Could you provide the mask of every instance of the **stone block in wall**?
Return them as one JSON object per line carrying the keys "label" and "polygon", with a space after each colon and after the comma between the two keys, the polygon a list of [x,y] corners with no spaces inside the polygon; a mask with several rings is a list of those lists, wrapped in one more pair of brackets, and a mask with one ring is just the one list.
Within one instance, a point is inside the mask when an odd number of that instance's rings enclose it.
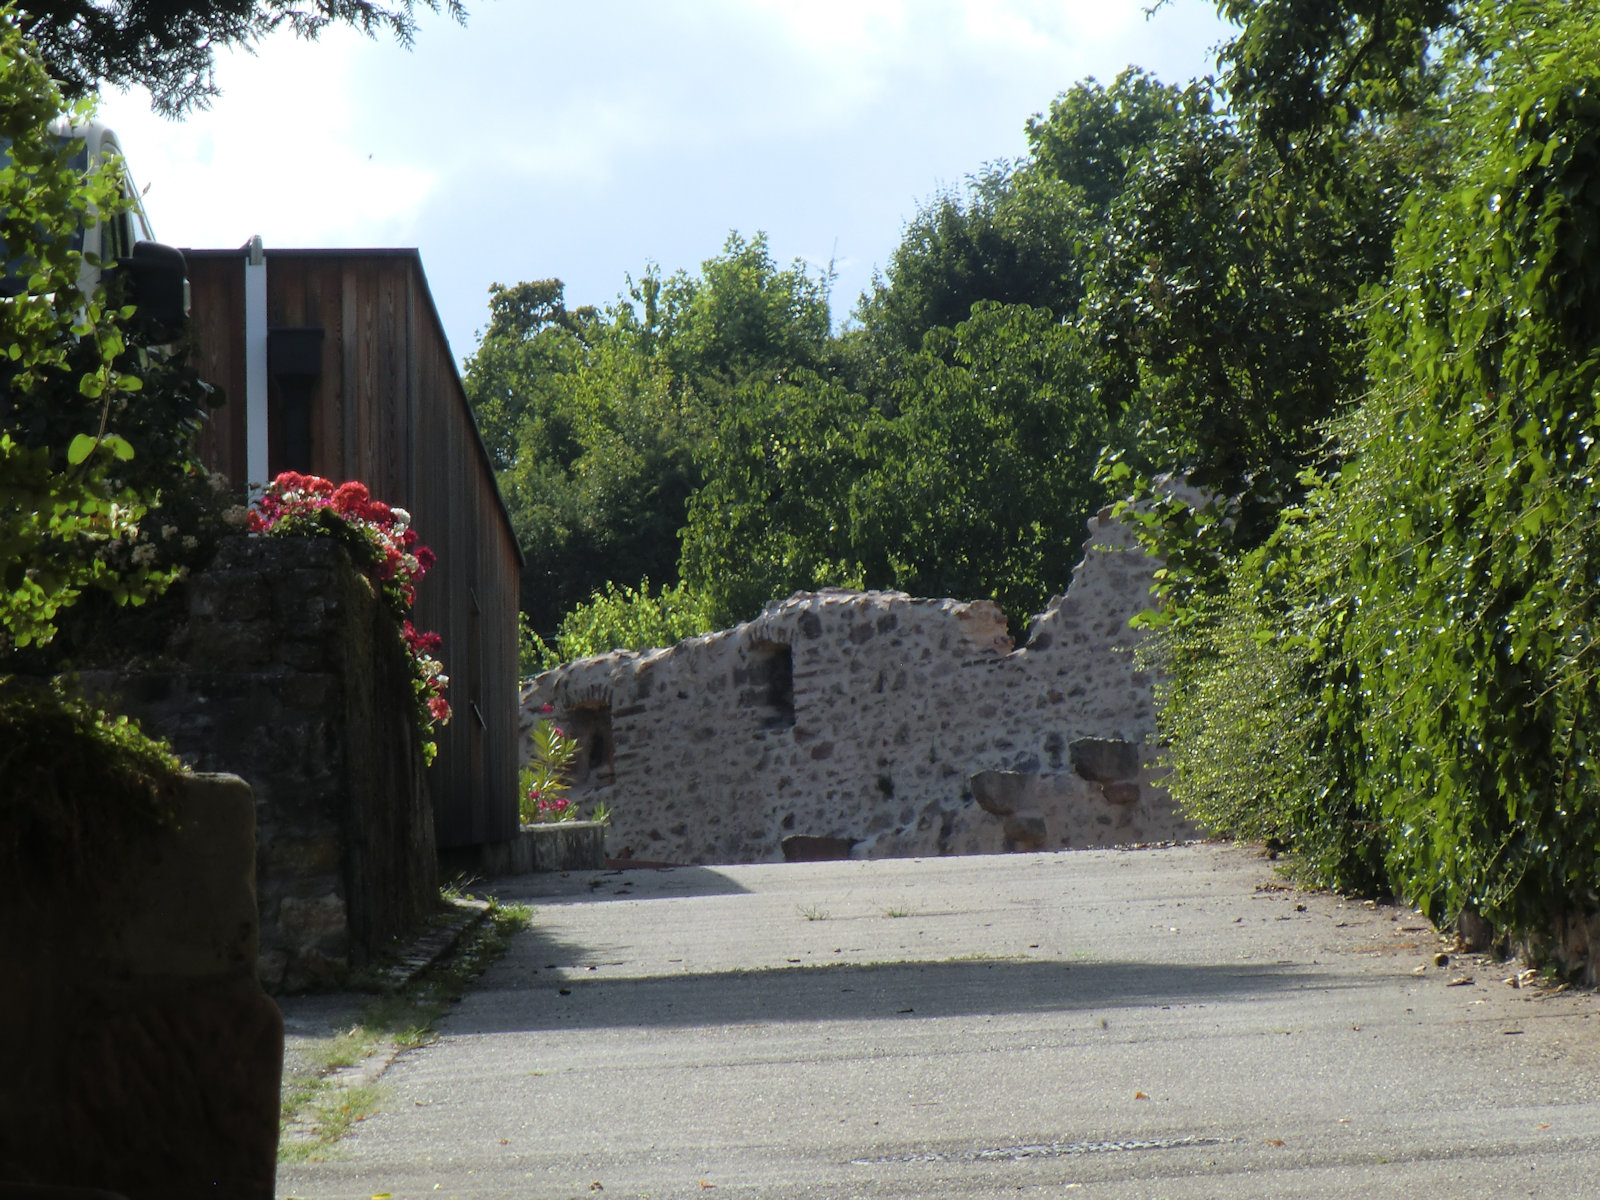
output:
{"label": "stone block in wall", "polygon": [[1141,745],[1121,739],[1088,737],[1074,740],[1067,748],[1073,768],[1084,779],[1102,783],[1136,778],[1143,765],[1144,751]]}
{"label": "stone block in wall", "polygon": [[782,839],[781,846],[784,861],[795,862],[828,861],[851,859],[855,839],[840,837],[801,835],[790,835]]}
{"label": "stone block in wall", "polygon": [[980,808],[999,820],[1008,849],[1076,849],[1192,839],[1200,834],[1196,826],[1178,810],[1169,793],[1150,777],[1150,771],[1140,768],[1133,779],[1096,783],[1076,774],[1036,774],[988,772],[973,776],[969,784]]}
{"label": "stone block in wall", "polygon": [[1007,771],[984,771],[971,776],[969,784],[974,800],[987,812],[1004,818],[1031,806],[1036,774]]}

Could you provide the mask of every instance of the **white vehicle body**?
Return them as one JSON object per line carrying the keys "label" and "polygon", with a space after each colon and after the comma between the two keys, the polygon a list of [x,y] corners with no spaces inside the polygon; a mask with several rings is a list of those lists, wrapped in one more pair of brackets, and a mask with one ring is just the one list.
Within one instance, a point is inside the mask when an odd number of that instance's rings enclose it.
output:
{"label": "white vehicle body", "polygon": [[[139,192],[130,173],[119,140],[113,130],[98,121],[74,127],[60,121],[51,131],[62,141],[81,141],[83,145],[73,158],[72,167],[86,173],[111,161],[121,181],[124,196],[129,202],[128,208],[107,220],[95,221],[82,230],[80,250],[87,256],[92,255],[108,267],[120,259],[131,257],[136,243],[157,241]],[[86,264],[82,281],[91,286],[99,282],[99,270]]]}
{"label": "white vehicle body", "polygon": [[[86,174],[109,164],[118,179],[126,204],[117,213],[102,217],[94,212],[73,233],[71,247],[84,255],[77,282],[84,293],[91,294],[111,273],[121,274],[126,281],[124,296],[139,308],[139,319],[175,336],[188,323],[190,286],[181,252],[157,242],[141,197],[129,172],[118,139],[113,131],[97,121],[75,127],[60,121],[51,127],[51,133],[60,143],[76,145],[69,163],[73,170]],[[28,271],[24,262],[8,257],[0,243],[0,298],[17,295],[27,288]],[[9,160],[9,140],[0,138],[0,164]]]}

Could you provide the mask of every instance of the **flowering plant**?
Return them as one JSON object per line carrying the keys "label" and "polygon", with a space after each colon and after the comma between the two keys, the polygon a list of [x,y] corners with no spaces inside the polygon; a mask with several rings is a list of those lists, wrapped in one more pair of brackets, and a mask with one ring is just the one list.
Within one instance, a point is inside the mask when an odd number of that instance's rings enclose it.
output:
{"label": "flowering plant", "polygon": [[415,600],[416,586],[436,562],[433,553],[419,542],[406,510],[373,499],[365,485],[355,480],[337,485],[323,478],[290,471],[278,474],[249,511],[246,528],[254,535],[335,537],[350,547],[360,565],[367,568],[389,607],[402,620],[402,635],[412,666],[418,721],[424,736],[423,751],[428,763],[436,756],[436,746],[429,735],[434,725],[447,724],[452,710],[444,695],[449,680],[437,655],[442,641],[437,633],[418,631],[407,616]]}
{"label": "flowering plant", "polygon": [[564,794],[570,786],[570,771],[579,750],[578,740],[567,735],[547,717],[536,723],[531,734],[533,751],[532,760],[521,772],[519,804],[522,820],[529,823],[569,821],[578,819],[577,806]]}

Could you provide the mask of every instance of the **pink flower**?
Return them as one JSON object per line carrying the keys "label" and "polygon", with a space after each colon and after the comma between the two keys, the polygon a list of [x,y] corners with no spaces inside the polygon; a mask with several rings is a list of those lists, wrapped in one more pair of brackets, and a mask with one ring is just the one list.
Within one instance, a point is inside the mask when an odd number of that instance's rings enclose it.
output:
{"label": "pink flower", "polygon": [[451,716],[451,706],[443,697],[434,696],[427,701],[429,711],[433,719],[441,723],[447,723]]}

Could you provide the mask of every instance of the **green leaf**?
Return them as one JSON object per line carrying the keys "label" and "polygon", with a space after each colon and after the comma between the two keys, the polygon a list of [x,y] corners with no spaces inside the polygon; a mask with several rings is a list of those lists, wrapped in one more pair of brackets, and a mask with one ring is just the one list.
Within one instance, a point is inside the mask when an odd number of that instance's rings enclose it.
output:
{"label": "green leaf", "polygon": [[73,439],[69,447],[67,456],[69,464],[76,466],[82,464],[91,454],[99,443],[95,437],[85,434],[78,434]]}

